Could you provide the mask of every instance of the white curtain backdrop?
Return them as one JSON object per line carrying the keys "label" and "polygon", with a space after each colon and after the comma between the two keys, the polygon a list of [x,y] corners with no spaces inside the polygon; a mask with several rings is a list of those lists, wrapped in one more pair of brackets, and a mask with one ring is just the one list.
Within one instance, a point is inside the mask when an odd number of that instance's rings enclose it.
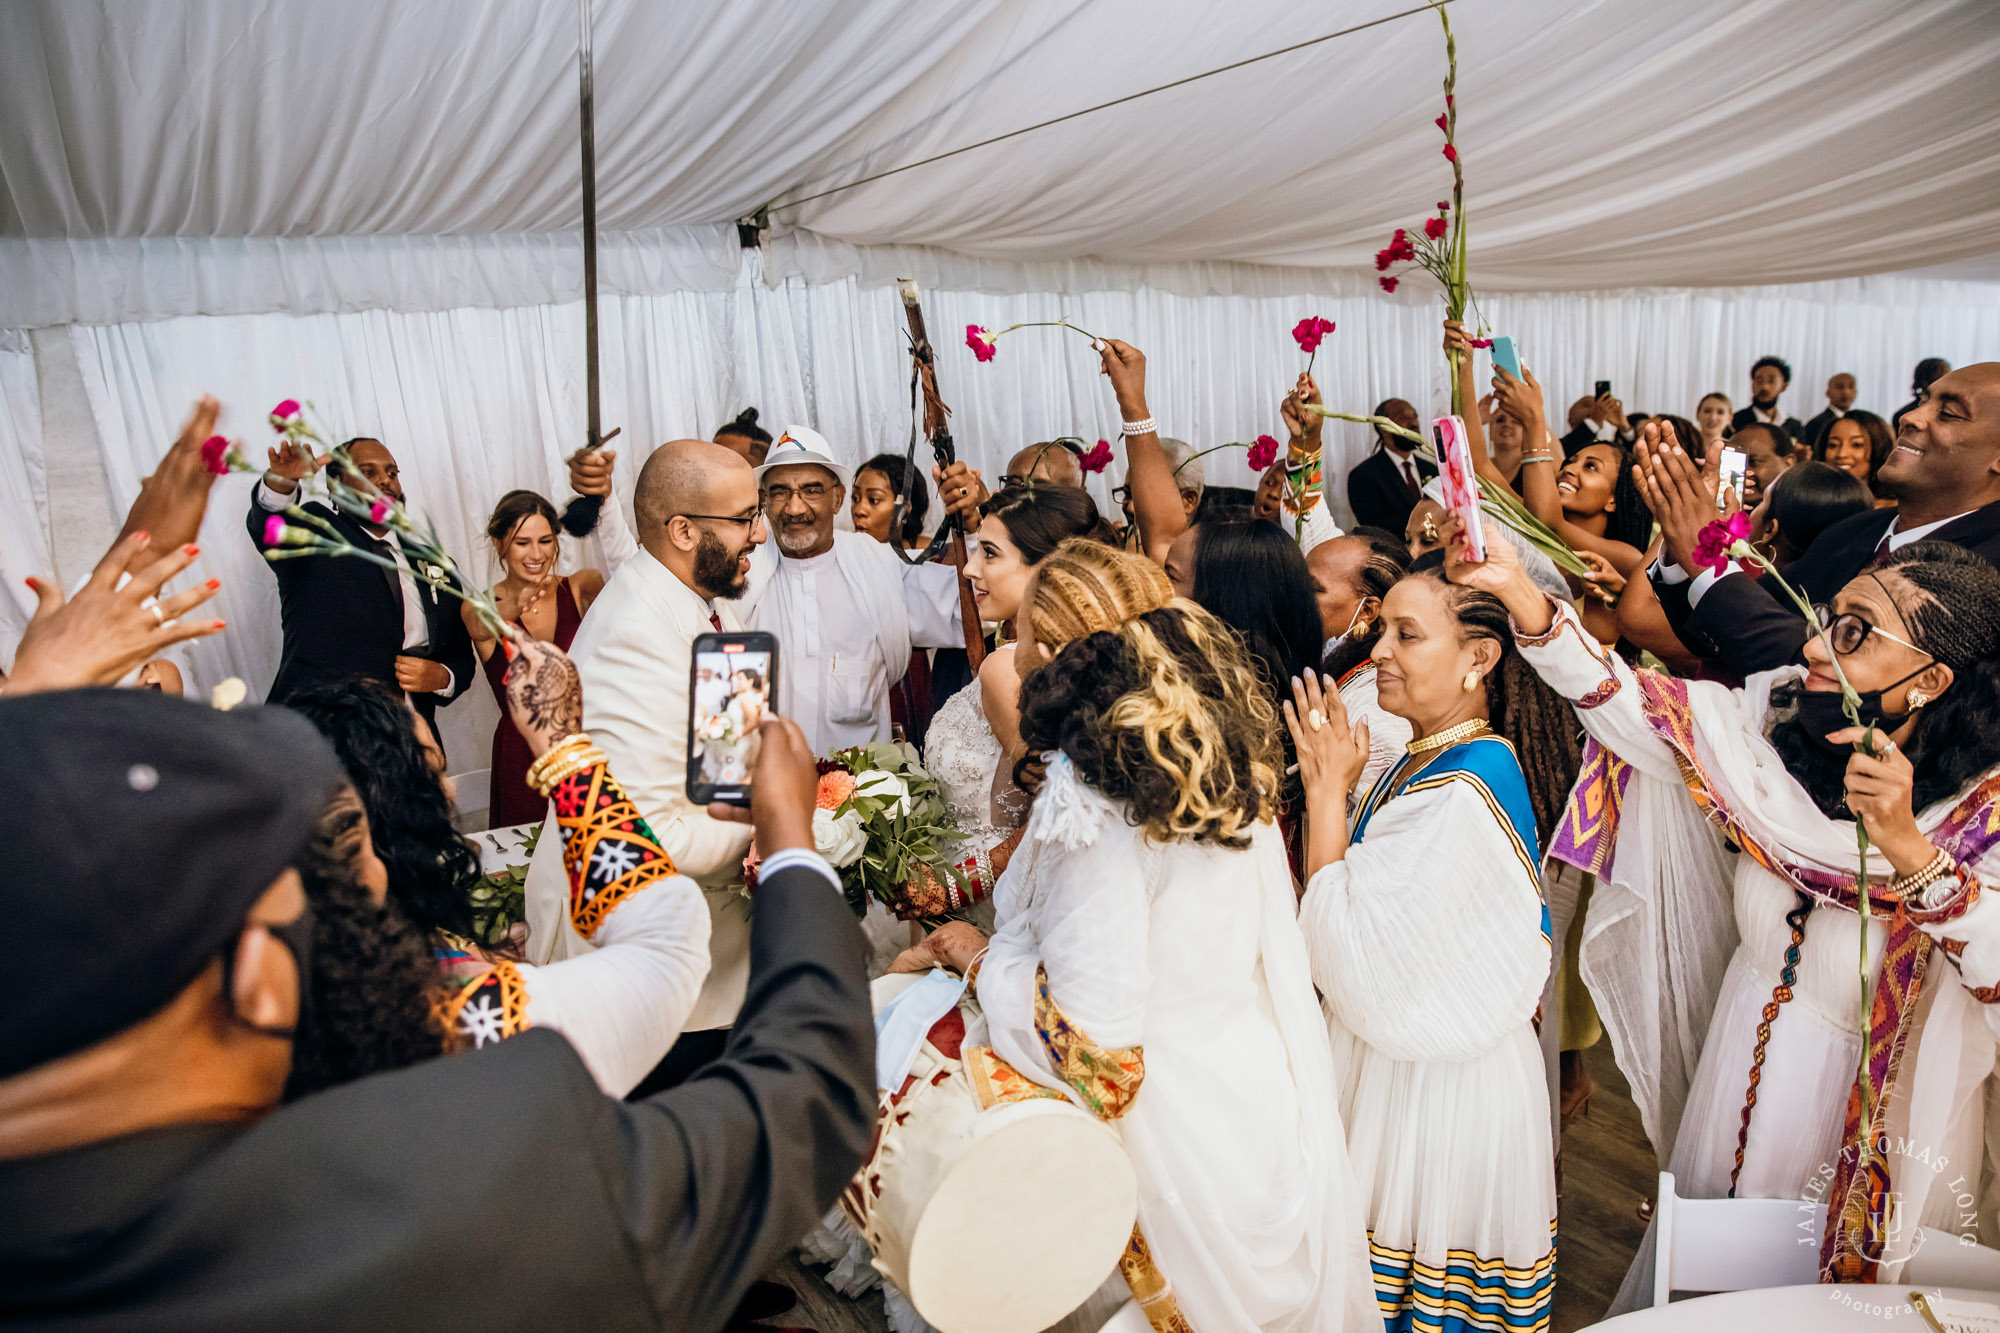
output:
{"label": "white curtain backdrop", "polygon": [[27,335],[21,330],[0,331],[0,578],[6,589],[0,596],[0,666],[10,665],[15,646],[37,601],[23,581],[32,574],[46,574],[53,568],[39,387],[33,352]]}
{"label": "white curtain backdrop", "polygon": [[[269,406],[287,396],[309,401],[333,438],[377,434],[397,453],[408,493],[476,578],[496,576],[481,531],[495,499],[517,485],[565,498],[563,460],[583,435],[582,305],[574,303],[505,309],[212,316],[71,328],[105,458],[112,510],[122,513],[199,392],[224,400],[224,428],[261,460]],[[1116,440],[1118,413],[1085,338],[1060,329],[1024,329],[1002,338],[994,361],[980,365],[963,343],[964,328],[1067,317],[1083,329],[1132,342],[1147,353],[1150,404],[1164,431],[1204,447],[1281,431],[1275,406],[1305,362],[1289,332],[1308,313],[1337,322],[1314,367],[1330,405],[1363,412],[1393,394],[1433,416],[1447,404],[1436,297],[1411,285],[1399,296],[1184,295],[1157,289],[999,295],[953,289],[927,292],[926,305],[960,452],[991,479],[1020,446],[1064,434]],[[1510,334],[1547,389],[1553,414],[1605,377],[1633,410],[1687,413],[1712,388],[1742,401],[1752,359],[1769,352],[1789,358],[1796,376],[1785,406],[1803,419],[1823,407],[1821,386],[1835,370],[1858,376],[1861,406],[1887,413],[1905,400],[1912,363],[1930,354],[1964,364],[2000,350],[2000,300],[1988,284],[1858,278],[1787,288],[1494,295],[1481,303],[1493,330]],[[907,363],[895,290],[860,279],[768,281],[756,252],[747,252],[733,289],[607,298],[601,308],[604,427],[621,426],[619,483],[626,510],[639,460],[663,439],[708,434],[743,406],[756,405],[773,431],[794,422],[820,429],[847,463],[909,443]],[[216,489],[200,570],[225,580],[215,607],[232,628],[189,652],[191,694],[237,674],[259,695],[274,673],[279,645],[275,588],[241,528],[248,481],[230,478]],[[0,353],[9,543],[31,512],[14,477],[37,475],[40,446],[31,357]],[[483,749],[492,707],[483,685],[447,713],[454,760]],[[1340,478],[1369,448],[1363,428],[1329,425],[1329,477]],[[1239,449],[1204,459],[1210,484],[1254,485]],[[1123,470],[1122,458],[1090,487],[1104,505]],[[1346,522],[1345,485],[1335,485],[1333,512]]]}

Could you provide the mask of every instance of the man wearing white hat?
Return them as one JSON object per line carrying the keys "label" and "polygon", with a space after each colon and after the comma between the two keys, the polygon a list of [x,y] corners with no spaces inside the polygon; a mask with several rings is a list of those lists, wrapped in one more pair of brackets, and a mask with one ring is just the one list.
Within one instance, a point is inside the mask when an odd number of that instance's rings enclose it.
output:
{"label": "man wearing white hat", "polygon": [[885,545],[865,535],[836,529],[835,520],[844,511],[851,474],[818,433],[798,425],[785,428],[756,472],[772,541],[755,555],[745,623],[778,636],[780,651],[778,712],[798,722],[816,754],[889,738],[889,688],[905,674],[913,648],[963,647],[955,569],[940,565],[907,566]]}

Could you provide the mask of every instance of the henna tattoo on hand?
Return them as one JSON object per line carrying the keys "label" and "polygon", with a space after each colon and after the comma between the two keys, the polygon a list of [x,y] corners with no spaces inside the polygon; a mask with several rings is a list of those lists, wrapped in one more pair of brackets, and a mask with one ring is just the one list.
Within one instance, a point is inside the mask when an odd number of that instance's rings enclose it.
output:
{"label": "henna tattoo on hand", "polygon": [[574,664],[567,656],[545,644],[532,643],[524,644],[503,678],[510,707],[523,731],[542,738],[545,743],[582,731],[582,695],[580,677]]}

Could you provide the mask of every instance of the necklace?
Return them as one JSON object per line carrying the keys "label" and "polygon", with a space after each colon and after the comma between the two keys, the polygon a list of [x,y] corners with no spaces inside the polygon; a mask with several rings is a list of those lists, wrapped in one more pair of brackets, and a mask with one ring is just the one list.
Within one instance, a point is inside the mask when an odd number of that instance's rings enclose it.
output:
{"label": "necklace", "polygon": [[1439,750],[1488,730],[1489,724],[1486,719],[1475,718],[1448,728],[1418,740],[1407,743],[1406,748],[1408,755],[1418,755]]}

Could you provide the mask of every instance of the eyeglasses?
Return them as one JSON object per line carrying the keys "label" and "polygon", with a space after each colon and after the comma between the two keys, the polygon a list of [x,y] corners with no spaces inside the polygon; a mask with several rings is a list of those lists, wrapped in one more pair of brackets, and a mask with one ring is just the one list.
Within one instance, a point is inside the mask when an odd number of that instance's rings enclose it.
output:
{"label": "eyeglasses", "polygon": [[1829,645],[1836,655],[1848,656],[1860,650],[1872,634],[1876,635],[1929,657],[1934,656],[1925,650],[1852,612],[1836,614],[1826,604],[1815,604],[1813,610],[1821,630],[1825,632]]}
{"label": "eyeglasses", "polygon": [[790,502],[794,495],[801,497],[811,504],[816,504],[827,495],[829,488],[825,483],[811,482],[796,488],[781,484],[766,487],[764,493],[765,504],[782,507]]}
{"label": "eyeglasses", "polygon": [[1131,487],[1127,485],[1121,485],[1114,488],[1111,494],[1113,502],[1121,507],[1129,503],[1132,497]]}
{"label": "eyeglasses", "polygon": [[677,516],[692,520],[710,521],[744,525],[754,531],[755,527],[765,521],[765,515],[761,509],[747,516],[739,515],[711,515],[688,513]]}

